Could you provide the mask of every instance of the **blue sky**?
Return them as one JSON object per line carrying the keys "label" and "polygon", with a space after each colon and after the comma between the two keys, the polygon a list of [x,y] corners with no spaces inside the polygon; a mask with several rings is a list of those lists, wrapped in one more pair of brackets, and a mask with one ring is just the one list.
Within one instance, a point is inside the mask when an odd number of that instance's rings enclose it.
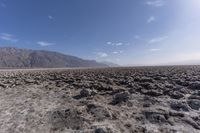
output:
{"label": "blue sky", "polygon": [[98,61],[108,61],[124,65],[138,64],[149,65],[176,62],[191,60],[200,60],[200,0],[0,0],[0,47],[13,47],[33,49],[39,49],[55,51],[80,57],[86,59],[94,59]]}

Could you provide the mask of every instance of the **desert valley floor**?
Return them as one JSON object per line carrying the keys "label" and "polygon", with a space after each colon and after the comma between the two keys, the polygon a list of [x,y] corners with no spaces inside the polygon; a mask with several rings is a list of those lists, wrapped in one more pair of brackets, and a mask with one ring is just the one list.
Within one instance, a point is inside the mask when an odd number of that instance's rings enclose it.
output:
{"label": "desert valley floor", "polygon": [[167,67],[145,67],[123,68],[109,68],[87,69],[55,69],[21,70],[0,70],[0,133],[200,133],[200,66],[169,66]]}

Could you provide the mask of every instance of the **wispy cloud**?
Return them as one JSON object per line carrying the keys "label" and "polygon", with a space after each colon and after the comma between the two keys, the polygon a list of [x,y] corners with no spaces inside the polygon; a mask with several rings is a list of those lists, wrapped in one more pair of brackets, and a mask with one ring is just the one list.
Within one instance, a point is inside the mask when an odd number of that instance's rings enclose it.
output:
{"label": "wispy cloud", "polygon": [[156,52],[161,50],[162,49],[152,48],[154,49],[149,49],[150,52]]}
{"label": "wispy cloud", "polygon": [[108,54],[104,52],[98,52],[97,55],[99,57],[104,58],[108,56]]}
{"label": "wispy cloud", "polygon": [[113,43],[111,42],[107,42],[108,45],[111,45]]}
{"label": "wispy cloud", "polygon": [[115,43],[111,42],[107,42],[108,45],[115,46],[120,46],[129,44],[130,43],[125,44],[121,42],[117,42]]}
{"label": "wispy cloud", "polygon": [[54,18],[53,16],[49,15],[48,14],[48,18],[51,20],[55,19]]}
{"label": "wispy cloud", "polygon": [[48,46],[55,45],[54,43],[44,42],[45,41],[40,41],[36,43],[39,44],[39,45],[44,47]]}
{"label": "wispy cloud", "polygon": [[168,37],[169,36],[164,36],[162,37],[154,38],[148,41],[150,42],[147,43],[153,44],[154,43],[158,43],[163,41],[167,39]]}
{"label": "wispy cloud", "polygon": [[116,46],[120,46],[124,44],[120,42],[118,43],[113,44]]}
{"label": "wispy cloud", "polygon": [[134,37],[135,39],[139,39],[141,37],[139,35],[135,35]]}
{"label": "wispy cloud", "polygon": [[113,54],[118,54],[118,52],[116,51],[114,51]]}
{"label": "wispy cloud", "polygon": [[147,19],[147,23],[150,23],[155,21],[157,19],[153,16],[151,16]]}
{"label": "wispy cloud", "polygon": [[111,53],[115,54],[120,54],[124,52],[122,51],[115,51]]}
{"label": "wispy cloud", "polygon": [[165,1],[163,0],[150,0],[146,2],[147,5],[155,7],[161,7],[165,5]]}
{"label": "wispy cloud", "polygon": [[14,39],[14,35],[6,33],[1,33],[0,35],[0,39],[7,41],[13,42],[17,42],[19,40],[15,38]]}

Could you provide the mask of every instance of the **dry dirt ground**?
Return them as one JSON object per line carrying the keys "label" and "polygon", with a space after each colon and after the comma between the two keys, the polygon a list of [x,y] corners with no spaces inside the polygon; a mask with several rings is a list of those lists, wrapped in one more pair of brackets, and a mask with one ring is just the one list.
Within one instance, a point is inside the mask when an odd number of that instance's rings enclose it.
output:
{"label": "dry dirt ground", "polygon": [[200,133],[200,66],[172,66],[170,67],[146,67],[124,68],[87,69],[61,69],[27,70],[4,70],[0,72],[0,133],[77,133],[164,133]]}

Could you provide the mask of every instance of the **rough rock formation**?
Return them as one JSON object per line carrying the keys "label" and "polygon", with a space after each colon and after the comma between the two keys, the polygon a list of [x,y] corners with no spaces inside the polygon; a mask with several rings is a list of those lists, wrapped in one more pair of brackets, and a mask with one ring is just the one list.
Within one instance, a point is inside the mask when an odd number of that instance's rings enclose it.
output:
{"label": "rough rock formation", "polygon": [[136,133],[200,133],[200,66],[194,66],[171,67],[148,67],[126,68],[87,69],[60,69],[30,70],[5,70],[0,72],[0,132],[5,133],[76,133]]}

